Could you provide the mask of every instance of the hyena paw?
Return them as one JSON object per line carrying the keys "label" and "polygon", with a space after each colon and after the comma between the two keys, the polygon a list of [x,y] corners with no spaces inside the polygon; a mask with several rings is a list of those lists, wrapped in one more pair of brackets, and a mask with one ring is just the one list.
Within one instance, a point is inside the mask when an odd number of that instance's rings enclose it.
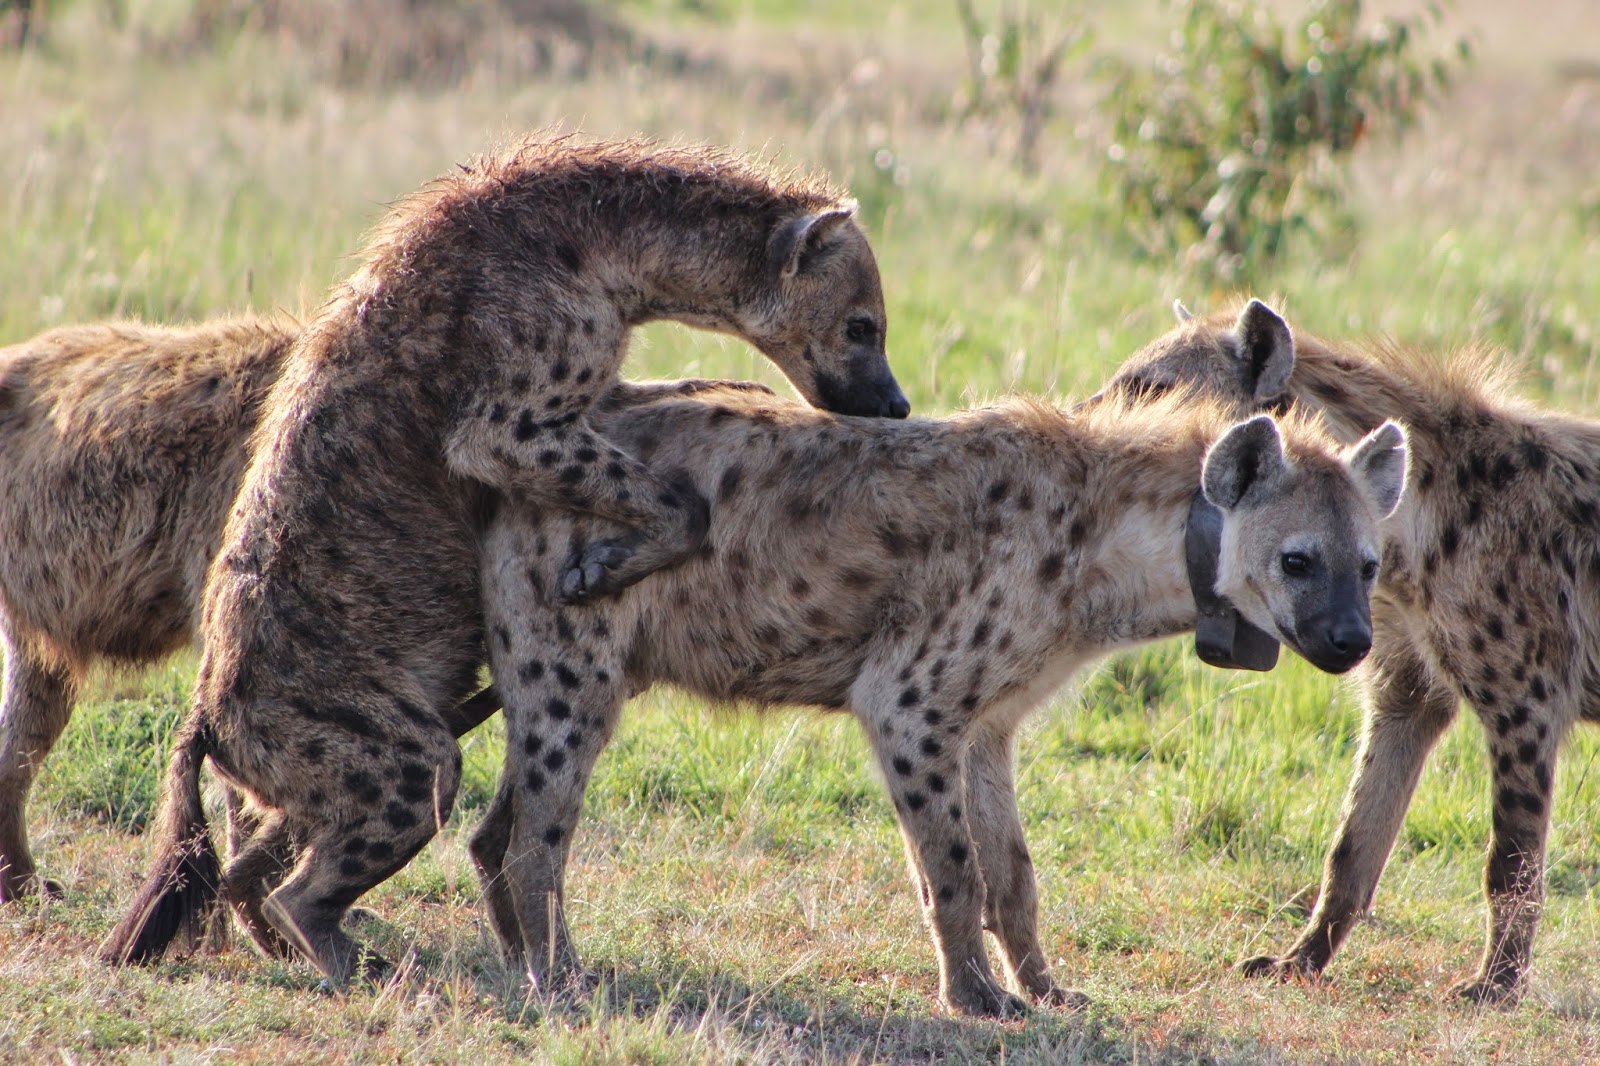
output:
{"label": "hyena paw", "polygon": [[601,540],[588,545],[570,558],[564,566],[560,580],[560,602],[565,605],[581,604],[619,590],[620,586],[614,572],[634,555],[632,549],[613,541]]}
{"label": "hyena paw", "polygon": [[1244,960],[1237,967],[1244,976],[1253,978],[1268,977],[1276,977],[1281,980],[1288,980],[1299,977],[1312,978],[1317,977],[1320,971],[1305,959],[1295,955],[1283,956],[1262,955]]}
{"label": "hyena paw", "polygon": [[942,997],[944,1004],[951,1012],[959,1015],[1005,1019],[1013,1019],[1026,1016],[1029,1008],[1023,999],[1007,991],[991,977],[973,976],[948,990]]}
{"label": "hyena paw", "polygon": [[36,875],[29,875],[24,877],[14,878],[0,878],[0,903],[33,897],[57,900],[65,898],[65,889],[61,882]]}
{"label": "hyena paw", "polygon": [[1512,1006],[1520,999],[1522,989],[1521,982],[1514,977],[1498,981],[1480,974],[1454,983],[1447,990],[1447,996],[1452,999],[1464,1001],[1482,1006]]}
{"label": "hyena paw", "polygon": [[1034,996],[1038,1005],[1074,1013],[1083,1011],[1093,1003],[1088,995],[1077,990],[1064,988],[1052,982],[1046,990]]}

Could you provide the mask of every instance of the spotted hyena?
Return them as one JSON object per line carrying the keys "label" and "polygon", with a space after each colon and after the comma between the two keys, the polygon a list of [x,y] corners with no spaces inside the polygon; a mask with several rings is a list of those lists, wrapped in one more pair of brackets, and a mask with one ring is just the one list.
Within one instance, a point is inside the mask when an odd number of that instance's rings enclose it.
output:
{"label": "spotted hyena", "polygon": [[[41,764],[68,723],[80,682],[94,664],[147,665],[193,643],[203,581],[237,492],[262,404],[299,330],[292,320],[240,317],[172,329],[124,321],[52,330],[0,351],[0,629],[6,673],[0,705],[0,902],[61,886],[38,876],[28,845],[25,816],[28,794]],[[498,709],[490,690],[452,711],[452,730],[460,735]]]}
{"label": "spotted hyena", "polygon": [[[400,203],[380,226],[358,270],[303,330],[267,400],[235,509],[207,580],[195,703],[175,746],[152,874],[105,949],[112,959],[137,960],[203,914],[220,888],[263,944],[286,938],[338,984],[353,974],[361,951],[339,924],[350,904],[418,852],[452,808],[461,756],[442,713],[473,689],[484,654],[478,547],[485,521],[499,503],[585,512],[615,522],[610,535],[577,545],[556,579],[561,603],[592,601],[699,550],[709,521],[707,501],[598,432],[588,414],[593,400],[613,385],[633,326],[659,318],[739,334],[774,359],[808,400],[850,414],[904,416],[908,407],[885,362],[883,301],[873,254],[837,190],[811,179],[781,177],[711,150],[534,138],[465,167]],[[220,878],[193,780],[203,758],[270,814]],[[289,845],[299,857],[285,880],[263,898]]]}
{"label": "spotted hyena", "polygon": [[[1284,955],[1253,958],[1242,964],[1250,974],[1319,974],[1368,908],[1428,754],[1466,700],[1485,727],[1493,778],[1493,825],[1484,882],[1489,905],[1486,945],[1476,973],[1453,986],[1453,994],[1475,1001],[1511,1001],[1522,991],[1543,898],[1543,866],[1558,748],[1575,722],[1600,718],[1600,423],[1533,408],[1510,394],[1506,373],[1492,353],[1472,348],[1445,356],[1389,344],[1334,345],[1297,331],[1292,348],[1261,368],[1240,361],[1231,340],[1230,314],[1181,322],[1164,347],[1126,365],[1109,388],[1144,392],[1194,384],[1237,400],[1316,411],[1339,438],[1353,440],[1387,418],[1409,426],[1414,489],[1384,526],[1383,576],[1374,597],[1374,651],[1361,679],[1366,718],[1356,769],[1324,868],[1319,900],[1303,933]],[[1264,320],[1257,303],[1243,314]]]}
{"label": "spotted hyena", "polygon": [[892,423],[836,418],[776,399],[730,395],[654,404],[605,422],[607,435],[716,501],[705,547],[682,567],[660,573],[604,605],[578,611],[559,606],[564,559],[599,533],[592,520],[505,507],[487,535],[484,571],[492,669],[508,710],[508,758],[496,801],[472,843],[498,936],[542,987],[560,986],[578,972],[563,913],[565,864],[590,770],[630,693],[662,681],[714,699],[848,710],[863,724],[893,798],[912,873],[940,959],[942,1002],[961,1013],[1008,1015],[1023,1007],[992,975],[981,932],[996,935],[1010,988],[1047,1004],[1075,1000],[1052,981],[1036,929],[1035,880],[1013,793],[1013,736],[1023,717],[1094,656],[1190,629],[1197,613],[1185,566],[1185,521],[1200,490],[1223,515],[1217,587],[1245,617],[1330,671],[1352,668],[1369,647],[1368,594],[1378,562],[1377,522],[1399,499],[1406,465],[1402,431],[1388,424],[1339,457],[1309,428],[1261,417],[1229,429],[1223,410],[1168,401],[1133,406],[1112,402],[1069,414],[1024,401],[936,420]]}

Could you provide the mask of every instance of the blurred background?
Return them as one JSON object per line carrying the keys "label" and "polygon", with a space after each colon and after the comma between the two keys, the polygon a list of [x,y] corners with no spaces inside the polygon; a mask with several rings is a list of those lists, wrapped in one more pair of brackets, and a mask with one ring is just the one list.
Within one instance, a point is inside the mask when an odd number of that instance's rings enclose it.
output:
{"label": "blurred background", "polygon": [[[1488,339],[1528,366],[1533,391],[1578,406],[1593,400],[1595,282],[1600,264],[1600,10],[1586,0],[1545,0],[1535,14],[1490,0],[1454,3],[1094,4],[1037,0],[366,0],[0,0],[0,343],[61,323],[117,314],[164,322],[247,308],[305,311],[343,274],[384,204],[499,140],[536,128],[724,143],[783,164],[825,169],[851,188],[878,249],[890,299],[891,355],[917,409],[930,413],[1007,388],[1081,395],[1130,350],[1166,326],[1173,297],[1199,310],[1236,291],[1276,298],[1306,328],[1333,336],[1383,332],[1433,344]],[[773,375],[741,346],[664,326],[647,332],[630,373]]]}

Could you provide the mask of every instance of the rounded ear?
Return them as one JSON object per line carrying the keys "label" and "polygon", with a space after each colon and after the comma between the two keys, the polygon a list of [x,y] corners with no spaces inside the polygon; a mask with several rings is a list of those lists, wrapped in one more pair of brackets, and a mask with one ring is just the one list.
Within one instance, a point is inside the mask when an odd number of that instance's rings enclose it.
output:
{"label": "rounded ear", "polygon": [[1288,326],[1280,316],[1260,300],[1252,299],[1239,314],[1233,329],[1247,374],[1247,383],[1252,388],[1254,398],[1259,404],[1274,400],[1286,394],[1295,359],[1293,339]]}
{"label": "rounded ear", "polygon": [[1180,299],[1174,299],[1172,306],[1172,310],[1176,320],[1180,323],[1188,322],[1194,318],[1194,313],[1185,306]]}
{"label": "rounded ear", "polygon": [[854,204],[847,204],[834,209],[802,215],[780,223],[774,231],[769,242],[769,258],[779,279],[786,281],[803,271],[814,254],[827,246],[841,225],[854,217]]}
{"label": "rounded ear", "polygon": [[1392,514],[1401,499],[1407,478],[1409,451],[1405,430],[1396,422],[1386,421],[1350,448],[1346,454],[1345,463],[1380,515],[1385,518]]}
{"label": "rounded ear", "polygon": [[1206,498],[1222,510],[1232,510],[1252,490],[1269,484],[1289,469],[1277,423],[1270,416],[1262,415],[1233,426],[1210,447],[1204,460],[1201,485]]}

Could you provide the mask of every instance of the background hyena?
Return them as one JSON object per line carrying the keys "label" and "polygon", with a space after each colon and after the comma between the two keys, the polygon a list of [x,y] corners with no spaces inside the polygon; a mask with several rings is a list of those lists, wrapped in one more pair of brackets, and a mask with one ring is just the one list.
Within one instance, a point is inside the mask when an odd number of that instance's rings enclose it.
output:
{"label": "background hyena", "polygon": [[[78,686],[93,664],[145,665],[191,643],[197,625],[202,586],[248,458],[247,442],[299,327],[288,319],[236,318],[170,329],[129,321],[58,329],[0,350],[0,633],[6,673],[0,705],[0,902],[59,885],[38,877],[27,841],[25,806],[37,771],[69,720]],[[498,708],[493,693],[486,691],[453,711],[452,729],[460,735]]]}
{"label": "background hyena", "polygon": [[1485,727],[1493,775],[1493,826],[1484,881],[1489,904],[1487,941],[1477,973],[1453,986],[1453,993],[1477,1001],[1513,1000],[1522,990],[1543,898],[1543,866],[1557,750],[1573,723],[1600,716],[1600,423],[1538,410],[1508,395],[1506,373],[1489,352],[1470,350],[1444,356],[1388,345],[1335,346],[1298,332],[1293,349],[1250,378],[1229,341],[1228,315],[1182,322],[1163,347],[1149,349],[1121,370],[1107,391],[1196,384],[1230,397],[1317,410],[1335,434],[1349,441],[1390,417],[1409,426],[1413,490],[1384,527],[1384,566],[1374,605],[1375,649],[1362,678],[1367,718],[1356,769],[1324,871],[1318,903],[1302,935],[1285,954],[1245,962],[1246,973],[1319,974],[1368,907],[1429,753],[1466,699]]}
{"label": "background hyena", "polygon": [[563,917],[563,872],[586,781],[629,693],[661,681],[713,698],[848,709],[865,727],[894,800],[914,880],[940,957],[942,1001],[965,1014],[1012,1014],[1023,1006],[992,977],[981,930],[996,934],[1010,987],[1047,1003],[1072,1001],[1051,979],[1037,935],[1034,877],[1011,783],[1013,734],[1026,714],[1095,655],[1190,629],[1196,614],[1184,564],[1186,516],[1201,485],[1225,515],[1218,588],[1251,620],[1329,671],[1351,668],[1369,647],[1368,594],[1378,562],[1377,522],[1399,499],[1406,465],[1402,432],[1388,425],[1339,458],[1300,424],[1283,438],[1267,416],[1225,431],[1225,411],[1195,403],[1103,404],[1069,415],[1026,401],[908,425],[834,418],[773,399],[732,396],[659,403],[604,422],[606,433],[662,470],[673,470],[717,503],[704,549],[608,603],[578,611],[555,606],[564,558],[595,534],[592,521],[505,507],[485,543],[486,608],[494,676],[508,708],[508,761],[495,804],[473,843],[498,935],[541,985],[568,981],[578,968]]}
{"label": "background hyena", "polygon": [[[883,297],[872,252],[835,191],[815,181],[781,178],[709,150],[529,140],[439,180],[394,208],[367,251],[365,263],[300,335],[267,402],[252,461],[207,584],[196,702],[176,745],[152,875],[106,949],[114,959],[139,959],[204,912],[218,887],[214,856],[192,781],[204,756],[271,814],[226,870],[224,888],[259,941],[287,938],[338,984],[354,971],[359,947],[339,926],[351,902],[397,869],[430,839],[454,802],[461,756],[442,713],[470,691],[483,658],[478,549],[481,524],[501,494],[519,506],[571,508],[611,519],[621,530],[577,547],[557,578],[565,603],[616,590],[699,549],[707,524],[707,503],[691,489],[660,477],[589,424],[590,403],[613,384],[633,326],[663,317],[741,335],[774,359],[808,400],[846,412],[903,417],[908,408],[885,362]],[[290,843],[299,856],[286,880],[262,900]]]}

